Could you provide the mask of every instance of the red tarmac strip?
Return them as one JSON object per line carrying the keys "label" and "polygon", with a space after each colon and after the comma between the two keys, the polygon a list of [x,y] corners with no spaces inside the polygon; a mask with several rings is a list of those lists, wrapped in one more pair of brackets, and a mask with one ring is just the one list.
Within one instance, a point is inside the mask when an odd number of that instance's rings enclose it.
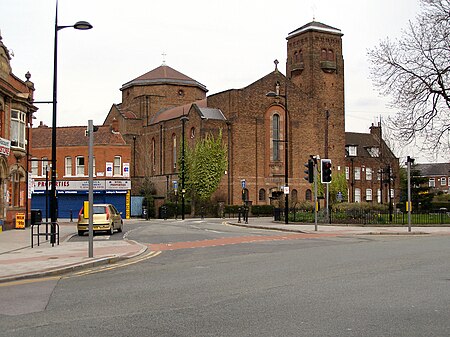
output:
{"label": "red tarmac strip", "polygon": [[234,244],[251,243],[269,241],[295,240],[298,239],[308,239],[324,237],[334,237],[339,235],[335,233],[308,234],[306,233],[300,233],[298,234],[288,234],[269,236],[254,236],[234,237],[230,237],[207,240],[181,242],[167,243],[151,244],[147,245],[154,251],[161,251],[185,249],[200,248],[229,245]]}

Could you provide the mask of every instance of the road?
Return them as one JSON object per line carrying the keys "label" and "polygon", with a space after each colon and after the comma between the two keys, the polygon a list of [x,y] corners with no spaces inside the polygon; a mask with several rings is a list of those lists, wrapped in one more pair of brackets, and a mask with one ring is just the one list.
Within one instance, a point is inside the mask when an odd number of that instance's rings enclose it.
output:
{"label": "road", "polygon": [[[0,302],[3,308],[0,315],[0,336],[282,336],[450,336],[450,236],[330,236],[286,233],[226,226],[219,221],[202,220],[167,221],[136,222],[126,226],[123,236],[147,244],[152,252],[131,263],[100,268],[62,277],[0,285]],[[121,233],[100,239],[122,239]]]}

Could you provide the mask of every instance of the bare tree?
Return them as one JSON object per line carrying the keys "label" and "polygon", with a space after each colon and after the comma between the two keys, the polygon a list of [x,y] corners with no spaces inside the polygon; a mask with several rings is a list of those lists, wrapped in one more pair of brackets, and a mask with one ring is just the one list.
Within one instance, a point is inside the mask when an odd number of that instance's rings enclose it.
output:
{"label": "bare tree", "polygon": [[450,0],[421,0],[422,11],[414,21],[410,21],[407,29],[403,31],[401,39],[392,41],[388,38],[380,42],[378,46],[368,52],[368,56],[371,63],[371,75],[374,83],[382,94],[391,98],[391,105],[399,111],[390,121],[393,125],[399,139],[407,143],[419,140],[423,142],[422,149],[433,153],[450,149],[450,6]]}

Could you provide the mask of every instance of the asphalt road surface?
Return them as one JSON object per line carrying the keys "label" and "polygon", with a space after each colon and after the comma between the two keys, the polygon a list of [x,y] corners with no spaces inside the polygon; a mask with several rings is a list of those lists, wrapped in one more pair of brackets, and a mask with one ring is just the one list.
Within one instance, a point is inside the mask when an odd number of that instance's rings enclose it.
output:
{"label": "asphalt road surface", "polygon": [[126,263],[84,271],[73,275],[0,285],[0,336],[227,336],[427,336],[450,336],[450,236],[360,236],[334,236],[299,234],[241,228],[224,225],[219,221],[186,220],[182,221],[152,221],[127,225],[123,234],[102,239],[119,239],[125,237],[149,245],[149,253]]}

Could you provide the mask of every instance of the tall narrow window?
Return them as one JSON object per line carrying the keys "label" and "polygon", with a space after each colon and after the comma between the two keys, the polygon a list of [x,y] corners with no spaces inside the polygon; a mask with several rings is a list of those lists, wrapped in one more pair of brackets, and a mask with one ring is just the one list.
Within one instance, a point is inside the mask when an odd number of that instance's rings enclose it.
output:
{"label": "tall narrow window", "polygon": [[152,138],[151,149],[151,158],[152,170],[153,172],[156,171],[156,156],[155,149],[156,147],[155,140],[156,139]]}
{"label": "tall narrow window", "polygon": [[65,176],[72,176],[72,157],[65,157]]}
{"label": "tall narrow window", "polygon": [[361,171],[360,167],[355,167],[354,170],[354,179],[357,180],[361,180]]}
{"label": "tall narrow window", "polygon": [[32,176],[38,176],[39,172],[38,170],[38,166],[39,162],[38,162],[37,158],[32,158],[31,161],[31,170]]}
{"label": "tall narrow window", "polygon": [[24,112],[17,110],[11,110],[11,146],[18,148],[25,149],[25,119],[26,115]]}
{"label": "tall narrow window", "polygon": [[275,161],[279,161],[280,159],[279,142],[280,144],[280,117],[278,114],[274,114],[272,118],[272,160]]}
{"label": "tall narrow window", "polygon": [[41,163],[42,163],[41,170],[41,176],[46,176],[46,173],[49,166],[48,165],[48,159],[47,157],[43,157]]}
{"label": "tall narrow window", "polygon": [[121,175],[122,171],[121,158],[120,156],[115,156],[114,158],[113,175],[116,176]]}
{"label": "tall narrow window", "polygon": [[176,170],[177,164],[177,141],[176,136],[174,133],[172,136],[172,166],[174,170]]}
{"label": "tall narrow window", "polygon": [[83,156],[80,156],[76,157],[76,175],[79,176],[84,176],[85,174],[85,159]]}
{"label": "tall narrow window", "polygon": [[366,189],[366,201],[372,201],[372,189]]}
{"label": "tall narrow window", "polygon": [[355,192],[354,199],[355,197],[354,201],[358,203],[362,202],[361,201],[361,190],[359,188],[355,188]]}
{"label": "tall narrow window", "polygon": [[372,169],[370,168],[366,168],[366,180],[372,180]]}

